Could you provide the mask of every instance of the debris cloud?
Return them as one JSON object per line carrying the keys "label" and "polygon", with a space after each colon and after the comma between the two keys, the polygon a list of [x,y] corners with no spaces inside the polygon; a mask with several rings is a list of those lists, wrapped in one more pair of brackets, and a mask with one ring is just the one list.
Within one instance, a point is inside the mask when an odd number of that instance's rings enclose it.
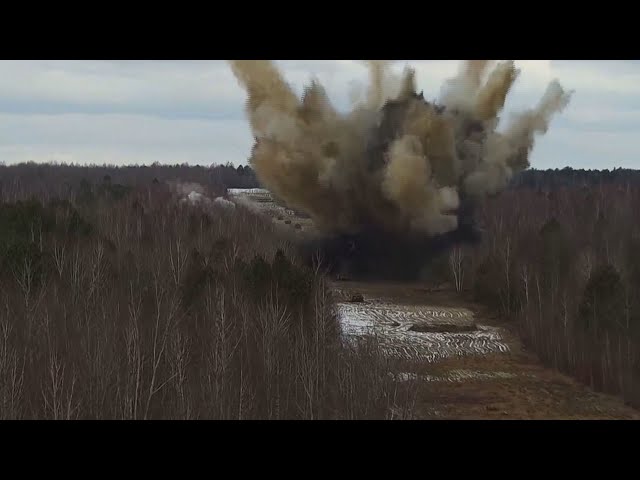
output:
{"label": "debris cloud", "polygon": [[431,102],[418,93],[415,70],[407,66],[401,74],[395,74],[389,61],[368,61],[369,83],[364,96],[348,112],[340,112],[333,106],[322,85],[313,79],[299,98],[272,61],[232,60],[231,69],[248,96],[246,110],[256,140],[250,161],[263,185],[292,207],[310,215],[319,230],[327,234],[350,235],[373,229],[396,234],[416,234],[433,237],[459,229],[461,207],[481,195],[496,193],[506,187],[514,174],[528,167],[536,135],[546,133],[552,116],[567,107],[571,96],[557,81],[552,82],[537,106],[514,116],[501,133],[496,129],[508,94],[520,74],[513,61],[499,63],[483,60],[464,61],[457,76],[444,83],[439,100]]}

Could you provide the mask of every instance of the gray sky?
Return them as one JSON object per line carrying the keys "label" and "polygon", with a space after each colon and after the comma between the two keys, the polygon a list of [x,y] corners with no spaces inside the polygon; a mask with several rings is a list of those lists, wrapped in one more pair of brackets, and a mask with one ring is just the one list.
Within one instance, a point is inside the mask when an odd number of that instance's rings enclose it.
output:
{"label": "gray sky", "polygon": [[[214,163],[245,163],[252,144],[252,137],[244,115],[245,93],[237,84],[226,63],[222,61],[132,61],[0,61],[0,161],[8,164],[20,161],[129,164],[134,163],[186,163],[207,165]],[[575,92],[570,106],[553,120],[548,134],[538,139],[531,161],[535,168],[560,168],[567,166],[582,168],[640,168],[640,61],[569,61],[516,61],[521,74],[511,94],[503,116],[535,105],[551,79],[558,78],[564,87]],[[360,62],[340,60],[300,60],[296,61],[278,61],[288,81],[300,92],[312,75],[319,78],[338,107],[347,111],[351,91],[366,82],[367,71]],[[416,68],[418,85],[428,99],[437,97],[444,80],[456,74],[459,61],[408,61]],[[401,61],[394,67],[401,70],[407,62]]]}

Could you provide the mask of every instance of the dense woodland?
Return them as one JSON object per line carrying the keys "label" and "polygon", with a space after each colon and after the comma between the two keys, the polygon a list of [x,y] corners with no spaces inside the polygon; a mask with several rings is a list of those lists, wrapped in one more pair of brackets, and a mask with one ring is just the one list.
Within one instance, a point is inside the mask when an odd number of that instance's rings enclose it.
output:
{"label": "dense woodland", "polygon": [[618,394],[635,407],[640,406],[640,223],[637,218],[640,207],[640,187],[638,172],[619,170],[612,172],[585,172],[566,170],[529,173],[519,178],[521,184],[483,203],[478,212],[478,220],[484,231],[484,240],[475,247],[455,247],[448,255],[450,279],[457,288],[472,293],[476,299],[498,310],[506,317],[517,323],[523,339],[547,365],[567,373],[598,390]]}
{"label": "dense woodland", "polygon": [[254,171],[248,166],[235,166],[231,164],[205,166],[175,165],[163,165],[156,163],[149,166],[145,165],[113,166],[22,163],[17,165],[5,166],[0,163],[0,192],[25,198],[35,195],[39,199],[66,198],[77,193],[82,186],[106,184],[145,188],[149,185],[174,181],[199,183],[216,195],[222,195],[226,188],[255,188],[258,184]]}
{"label": "dense woodland", "polygon": [[546,170],[540,170],[530,169],[522,172],[515,177],[511,183],[511,188],[517,188],[526,187],[544,189],[549,189],[572,186],[595,187],[602,185],[613,184],[624,186],[640,185],[640,170],[635,170],[618,168],[611,170],[593,170],[575,169],[568,167],[562,169]]}
{"label": "dense woodland", "polygon": [[[211,195],[223,194],[225,188],[251,188],[259,185],[250,167],[218,166],[205,167],[167,166],[96,167],[23,164],[0,168],[0,418],[371,418],[410,417],[414,400],[412,383],[394,384],[386,374],[390,366],[376,354],[375,340],[350,345],[340,341],[331,299],[320,272],[302,265],[291,245],[277,235],[269,223],[242,209],[197,211],[180,203],[167,185],[176,180],[201,183]],[[476,216],[485,236],[479,245],[454,247],[433,261],[436,270],[458,290],[497,310],[519,328],[524,341],[546,363],[600,390],[617,394],[636,407],[640,406],[640,174],[632,170],[595,171],[568,169],[525,172],[516,177],[508,190],[479,204]]]}
{"label": "dense woodland", "polygon": [[242,208],[199,208],[180,202],[168,182],[177,180],[201,183],[212,195],[223,186],[248,186],[252,171],[228,166],[211,168],[163,167],[94,168],[44,165],[19,165],[0,169],[0,419],[362,419],[411,418],[415,388],[408,381],[398,385],[388,374],[391,364],[377,353],[378,346],[373,339],[347,343],[341,338],[333,304],[320,272],[302,265],[289,244],[277,236],[272,223]]}

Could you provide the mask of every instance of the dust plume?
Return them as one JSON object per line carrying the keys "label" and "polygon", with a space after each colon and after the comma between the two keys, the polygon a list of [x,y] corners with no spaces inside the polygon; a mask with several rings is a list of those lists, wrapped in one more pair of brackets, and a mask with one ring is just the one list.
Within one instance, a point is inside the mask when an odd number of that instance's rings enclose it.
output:
{"label": "dust plume", "polygon": [[201,207],[209,211],[213,209],[233,210],[235,207],[235,203],[222,197],[216,197],[212,200],[207,194],[207,189],[201,184],[191,182],[169,181],[167,184],[176,197],[179,203],[188,205]]}
{"label": "dust plume", "polygon": [[498,63],[477,60],[464,62],[458,74],[444,84],[438,102],[430,102],[417,93],[415,71],[408,67],[399,75],[394,72],[389,61],[368,61],[369,86],[350,111],[341,113],[333,106],[322,85],[316,80],[311,81],[299,99],[272,61],[232,60],[229,65],[248,96],[246,110],[256,140],[250,161],[261,183],[290,206],[309,214],[319,230],[328,234],[352,235],[372,228],[396,234],[417,234],[431,237],[452,232],[460,227],[460,213],[464,204],[481,195],[496,193],[507,186],[513,174],[527,168],[536,135],[547,131],[552,116],[566,108],[571,96],[557,81],[552,82],[537,106],[514,116],[502,132],[496,130],[508,94],[519,74],[513,61]]}

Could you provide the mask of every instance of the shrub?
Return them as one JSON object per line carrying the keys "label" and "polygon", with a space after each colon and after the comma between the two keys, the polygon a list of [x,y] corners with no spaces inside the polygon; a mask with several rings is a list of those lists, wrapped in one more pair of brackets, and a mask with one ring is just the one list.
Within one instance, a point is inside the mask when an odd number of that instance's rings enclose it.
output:
{"label": "shrub", "polygon": [[578,311],[581,324],[588,330],[595,333],[606,330],[612,331],[624,329],[624,291],[620,276],[614,267],[610,265],[604,265],[595,269],[588,281]]}

